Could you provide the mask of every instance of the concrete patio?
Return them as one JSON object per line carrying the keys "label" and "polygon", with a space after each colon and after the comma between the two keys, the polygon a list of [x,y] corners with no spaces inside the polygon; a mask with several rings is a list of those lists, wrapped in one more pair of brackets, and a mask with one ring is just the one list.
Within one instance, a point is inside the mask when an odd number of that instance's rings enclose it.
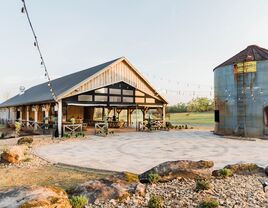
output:
{"label": "concrete patio", "polygon": [[261,140],[253,141],[246,141],[227,139],[217,136],[210,132],[206,131],[192,131],[179,131],[144,133],[140,132],[124,133],[117,135],[106,137],[91,136],[88,140],[61,143],[59,144],[51,144],[39,147],[35,151],[36,154],[54,163],[62,163],[79,166],[97,169],[102,169],[116,171],[128,171],[137,173],[141,173],[165,161],[180,160],[213,160],[215,163],[215,168],[220,168],[228,164],[243,162],[252,162],[264,167],[268,164],[268,160],[266,154],[268,150],[268,141]]}

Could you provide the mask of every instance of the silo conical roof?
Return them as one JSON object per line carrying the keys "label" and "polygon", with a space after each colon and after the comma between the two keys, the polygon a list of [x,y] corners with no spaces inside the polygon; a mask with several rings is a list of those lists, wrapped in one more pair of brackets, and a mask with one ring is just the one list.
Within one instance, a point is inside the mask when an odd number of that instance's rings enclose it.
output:
{"label": "silo conical roof", "polygon": [[264,48],[262,48],[256,45],[250,45],[245,49],[240,52],[226,61],[215,68],[214,67],[214,71],[215,69],[223,66],[232,65],[243,62],[248,61],[257,61],[268,60],[268,50]]}

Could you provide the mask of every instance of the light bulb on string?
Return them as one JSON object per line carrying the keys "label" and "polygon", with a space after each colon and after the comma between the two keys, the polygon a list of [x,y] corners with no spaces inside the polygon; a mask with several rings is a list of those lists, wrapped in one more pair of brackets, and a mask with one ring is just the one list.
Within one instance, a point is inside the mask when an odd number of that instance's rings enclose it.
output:
{"label": "light bulb on string", "polygon": [[56,102],[56,98],[57,98],[55,93],[54,92],[53,88],[51,84],[50,78],[46,67],[45,64],[44,60],[42,56],[42,52],[39,46],[38,39],[35,32],[30,18],[28,12],[26,5],[25,0],[22,0],[23,4],[23,8],[22,6],[21,11],[22,13],[26,13],[27,19],[31,29],[32,33],[34,37],[34,41],[33,45],[36,47],[37,47],[38,52],[41,60],[40,64],[44,67],[45,73],[45,77],[47,78],[48,82],[48,86],[51,93],[51,94],[55,100]]}

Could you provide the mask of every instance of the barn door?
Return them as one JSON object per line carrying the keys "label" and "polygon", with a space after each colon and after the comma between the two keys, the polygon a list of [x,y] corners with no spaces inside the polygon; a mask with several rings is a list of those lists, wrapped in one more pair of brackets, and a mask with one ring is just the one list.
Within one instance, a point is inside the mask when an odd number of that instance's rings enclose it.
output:
{"label": "barn door", "polygon": [[267,135],[268,137],[268,106],[264,107],[263,111],[264,119],[264,135]]}

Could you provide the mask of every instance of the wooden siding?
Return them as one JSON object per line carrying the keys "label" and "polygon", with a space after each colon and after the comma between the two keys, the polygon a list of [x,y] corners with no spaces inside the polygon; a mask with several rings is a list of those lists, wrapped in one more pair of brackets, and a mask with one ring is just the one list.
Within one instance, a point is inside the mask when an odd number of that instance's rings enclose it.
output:
{"label": "wooden siding", "polygon": [[9,109],[7,108],[0,108],[0,119],[8,120],[9,118]]}
{"label": "wooden siding", "polygon": [[128,65],[125,61],[122,61],[117,63],[101,73],[84,83],[76,89],[74,90],[70,93],[63,97],[69,97],[99,88],[107,86],[115,83],[122,82],[122,81],[130,85],[135,88],[144,92],[153,97],[161,100],[161,98],[157,97],[154,92],[151,88],[136,72],[133,68]]}

